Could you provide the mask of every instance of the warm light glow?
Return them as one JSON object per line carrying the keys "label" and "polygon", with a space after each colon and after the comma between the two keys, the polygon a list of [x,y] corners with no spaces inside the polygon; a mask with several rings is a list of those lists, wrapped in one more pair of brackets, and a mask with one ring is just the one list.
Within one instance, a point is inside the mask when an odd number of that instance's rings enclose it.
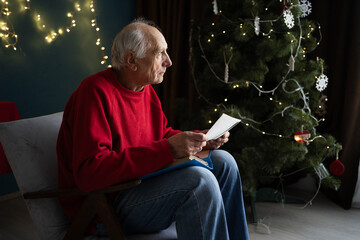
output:
{"label": "warm light glow", "polygon": [[[56,40],[58,36],[62,35],[65,33],[69,33],[71,29],[77,26],[75,17],[76,19],[82,10],[81,4],[79,2],[75,2],[73,6],[74,7],[72,11],[66,11],[64,15],[69,18],[67,26],[61,27],[56,27],[52,29],[41,17],[41,15],[36,12],[36,10],[32,9],[30,4],[31,0],[26,0],[20,7],[20,8],[30,12],[33,18],[36,23],[38,30],[44,33],[44,38],[47,43],[51,43]],[[12,13],[9,8],[8,4],[10,4],[5,0],[0,0],[3,4],[1,11],[2,15],[6,16],[0,23],[0,31],[1,29],[0,37],[4,44],[3,46],[6,48],[11,48],[15,51],[17,49],[16,45],[18,41],[18,35],[14,31],[9,29],[7,19]],[[102,57],[101,64],[105,64],[109,58],[104,52],[106,47],[101,46],[100,32],[100,28],[97,24],[95,13],[94,1],[91,0],[89,4],[90,8],[86,7],[92,14],[90,24],[96,31],[97,39],[95,44],[99,46],[103,56]],[[109,63],[106,67],[112,67]]]}
{"label": "warm light glow", "polygon": [[[90,6],[90,10],[92,13],[91,26],[95,28],[95,31],[97,36],[96,45],[99,46],[101,51],[102,51],[103,59],[101,60],[101,64],[106,64],[106,62],[108,58],[108,56],[106,56],[104,52],[105,48],[104,46],[101,46],[100,29],[98,25],[97,27],[97,22],[95,13],[94,2],[95,1],[91,0],[90,3],[89,8]],[[108,67],[111,67],[111,65],[108,65]]]}

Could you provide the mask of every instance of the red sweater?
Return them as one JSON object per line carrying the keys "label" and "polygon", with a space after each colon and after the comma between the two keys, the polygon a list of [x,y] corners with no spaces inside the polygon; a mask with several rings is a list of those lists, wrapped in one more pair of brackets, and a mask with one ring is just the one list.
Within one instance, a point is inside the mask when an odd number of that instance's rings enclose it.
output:
{"label": "red sweater", "polygon": [[[151,86],[146,86],[142,92],[134,92],[123,87],[119,82],[111,69],[107,69],[85,79],[71,96],[65,108],[63,119],[58,138],[57,145],[59,184],[59,188],[78,188],[84,191],[90,191],[140,177],[149,173],[153,172],[174,161],[172,153],[167,138],[180,132],[167,127],[167,120],[162,110],[160,102],[155,92]],[[70,219],[74,217],[82,202],[81,198],[65,198],[60,200],[63,207]]]}

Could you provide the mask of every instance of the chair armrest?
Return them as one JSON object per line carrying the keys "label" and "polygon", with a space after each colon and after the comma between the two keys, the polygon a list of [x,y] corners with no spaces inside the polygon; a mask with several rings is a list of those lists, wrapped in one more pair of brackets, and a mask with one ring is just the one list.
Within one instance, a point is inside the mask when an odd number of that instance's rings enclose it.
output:
{"label": "chair armrest", "polygon": [[120,191],[137,186],[141,183],[141,180],[133,180],[135,181],[130,181],[128,182],[115,185],[92,191],[88,192],[85,192],[80,190],[76,188],[70,189],[59,189],[45,190],[41,191],[24,193],[23,195],[24,199],[50,198],[63,197],[81,196],[85,196],[90,194],[93,193],[98,194],[102,194]]}

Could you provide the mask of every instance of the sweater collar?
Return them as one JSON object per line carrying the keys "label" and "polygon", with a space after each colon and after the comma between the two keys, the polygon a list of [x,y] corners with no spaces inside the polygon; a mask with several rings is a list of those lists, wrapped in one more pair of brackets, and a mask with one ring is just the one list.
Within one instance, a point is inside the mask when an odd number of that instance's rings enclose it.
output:
{"label": "sweater collar", "polygon": [[135,97],[138,96],[143,96],[147,90],[147,88],[150,86],[145,86],[143,90],[139,92],[137,92],[130,90],[126,88],[118,81],[116,76],[112,68],[107,68],[109,69],[105,70],[106,74],[108,75],[110,80],[113,84],[120,92],[129,96]]}

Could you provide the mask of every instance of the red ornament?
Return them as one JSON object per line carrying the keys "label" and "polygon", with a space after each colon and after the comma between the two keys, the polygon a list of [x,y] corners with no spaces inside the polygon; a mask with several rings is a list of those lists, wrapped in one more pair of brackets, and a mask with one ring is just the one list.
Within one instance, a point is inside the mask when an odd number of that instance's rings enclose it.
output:
{"label": "red ornament", "polygon": [[310,132],[306,130],[304,131],[299,131],[294,133],[294,140],[300,143],[306,143],[311,136]]}
{"label": "red ornament", "polygon": [[282,9],[281,14],[283,13],[288,2],[288,0],[285,0],[285,2]]}
{"label": "red ornament", "polygon": [[343,164],[337,159],[331,163],[329,167],[331,173],[334,175],[338,176],[343,174],[345,170],[345,168]]}

